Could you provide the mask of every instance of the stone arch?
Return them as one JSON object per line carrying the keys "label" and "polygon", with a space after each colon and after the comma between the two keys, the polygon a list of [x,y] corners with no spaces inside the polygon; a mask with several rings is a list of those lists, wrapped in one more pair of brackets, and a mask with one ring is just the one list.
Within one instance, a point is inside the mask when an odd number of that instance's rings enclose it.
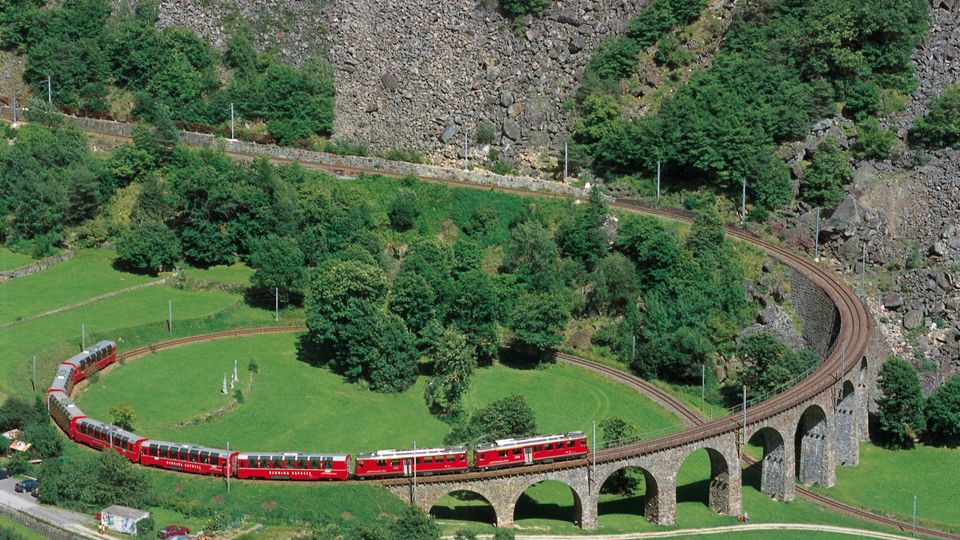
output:
{"label": "stone arch", "polygon": [[[559,479],[543,478],[530,482],[523,483],[523,488],[516,492],[512,500],[511,507],[508,509],[510,514],[511,522],[515,522],[517,518],[517,512],[524,506],[522,499],[528,490],[533,487],[547,482],[558,483],[566,486],[570,491],[573,497],[573,506],[571,519],[574,524],[582,527],[584,518],[583,503],[580,494],[574,487],[567,482]],[[556,519],[564,519],[559,517]]]}
{"label": "stone arch", "polygon": [[832,484],[832,460],[830,459],[831,443],[829,435],[830,429],[827,416],[823,408],[816,404],[812,404],[805,409],[798,422],[794,440],[795,450],[796,474],[800,482],[807,486],[817,484],[827,488]]}
{"label": "stone arch", "polygon": [[[492,501],[477,490],[467,489],[453,489],[429,503],[428,513],[438,519],[455,519],[469,521],[476,521],[495,525],[499,524],[496,508]],[[448,497],[454,500],[464,501],[466,504],[451,507],[446,505],[440,506]],[[480,499],[487,505],[478,505],[469,503]]]}
{"label": "stone arch", "polygon": [[[692,448],[679,460],[675,477],[679,478],[679,472],[683,465],[692,454],[701,449],[707,452],[710,463],[710,475],[708,486],[707,506],[719,513],[730,514],[734,506],[731,500],[731,474],[732,466],[722,452],[710,447]],[[677,500],[680,501],[680,492],[683,487],[677,481]]]}
{"label": "stone arch", "polygon": [[836,433],[836,462],[840,465],[852,466],[858,464],[858,435],[856,414],[857,406],[857,397],[854,385],[850,380],[844,380],[837,402],[835,419]]}
{"label": "stone arch", "polygon": [[759,443],[763,449],[763,458],[756,464],[760,469],[760,491],[779,501],[787,501],[793,499],[793,473],[785,443],[784,437],[778,430],[771,427],[760,427],[748,440],[752,443]]}
{"label": "stone arch", "polygon": [[[611,471],[599,482],[600,490],[615,474],[628,469],[634,469],[639,470],[642,474],[645,489],[642,502],[643,506],[642,510],[645,518],[649,521],[656,522],[659,518],[659,514],[660,490],[656,479],[651,472],[641,466],[635,465],[627,464]],[[598,518],[604,505],[598,503]]]}

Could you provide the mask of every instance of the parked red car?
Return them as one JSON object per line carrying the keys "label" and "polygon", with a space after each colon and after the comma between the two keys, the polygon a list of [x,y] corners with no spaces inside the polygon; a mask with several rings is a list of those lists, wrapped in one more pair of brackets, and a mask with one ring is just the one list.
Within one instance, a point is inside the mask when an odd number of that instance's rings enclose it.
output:
{"label": "parked red car", "polygon": [[165,539],[175,536],[182,535],[186,535],[190,532],[189,528],[183,526],[173,525],[168,525],[158,531],[157,536],[158,538]]}

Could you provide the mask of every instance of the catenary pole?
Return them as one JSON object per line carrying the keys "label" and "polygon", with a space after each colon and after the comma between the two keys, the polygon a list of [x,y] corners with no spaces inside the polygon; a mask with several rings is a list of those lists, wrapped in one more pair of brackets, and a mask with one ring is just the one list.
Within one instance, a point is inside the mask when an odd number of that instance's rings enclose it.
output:
{"label": "catenary pole", "polygon": [[17,99],[16,95],[13,96],[12,105],[12,126],[16,128],[17,122]]}
{"label": "catenary pole", "polygon": [[915,536],[916,532],[917,512],[917,497],[915,494],[913,497],[912,526],[912,532]]}
{"label": "catenary pole", "polygon": [[227,441],[227,459],[226,470],[227,488],[227,492],[230,493],[230,480],[231,472],[230,467],[231,463],[230,456],[230,443],[231,442]]}
{"label": "catenary pole", "polygon": [[564,147],[564,169],[563,178],[565,184],[568,178],[568,142],[565,142]]}
{"label": "catenary pole", "polygon": [[411,466],[412,470],[413,482],[412,503],[416,504],[417,495],[416,470],[416,443],[417,442],[413,441],[413,455],[411,459]]}
{"label": "catenary pole", "polygon": [[656,193],[657,203],[661,202],[660,201],[661,193],[661,162],[658,158],[657,165]]}
{"label": "catenary pole", "polygon": [[279,298],[278,287],[275,287],[275,321],[279,323]]}
{"label": "catenary pole", "polygon": [[35,392],[36,390],[36,357],[37,356],[33,355],[32,360],[32,385]]}
{"label": "catenary pole", "polygon": [[468,171],[468,137],[465,129],[464,136],[464,171]]}
{"label": "catenary pole", "polygon": [[592,459],[591,478],[595,477],[596,457],[596,450],[599,443],[598,442],[596,436],[596,421],[592,421],[592,426],[593,446]]}
{"label": "catenary pole", "polygon": [[231,123],[231,140],[235,140],[235,116],[234,105],[231,101],[230,107]]}
{"label": "catenary pole", "polygon": [[81,346],[82,350],[86,351],[85,338],[85,325],[83,322],[81,325],[81,331],[82,337]]}
{"label": "catenary pole", "polygon": [[[743,387],[743,419],[744,439],[746,436],[747,414],[747,388],[745,384]],[[744,440],[744,444],[747,442]]]}
{"label": "catenary pole", "polygon": [[819,206],[816,210],[815,230],[814,241],[815,239],[814,259],[815,263],[819,261],[819,241],[820,219],[820,209]]}
{"label": "catenary pole", "polygon": [[52,84],[51,77],[49,74],[47,78],[48,94],[48,105],[52,105]]}
{"label": "catenary pole", "polygon": [[745,208],[746,194],[746,178],[744,177],[742,181],[742,186],[741,209],[741,224],[745,224],[746,214]]}
{"label": "catenary pole", "polygon": [[866,242],[863,242],[862,245],[861,273],[860,278],[860,295],[862,299],[865,294],[865,268],[867,248]]}
{"label": "catenary pole", "polygon": [[702,364],[701,383],[701,398],[700,407],[702,413],[704,410],[705,392],[705,363]]}
{"label": "catenary pole", "polygon": [[171,335],[172,333],[172,300],[168,300],[168,331]]}

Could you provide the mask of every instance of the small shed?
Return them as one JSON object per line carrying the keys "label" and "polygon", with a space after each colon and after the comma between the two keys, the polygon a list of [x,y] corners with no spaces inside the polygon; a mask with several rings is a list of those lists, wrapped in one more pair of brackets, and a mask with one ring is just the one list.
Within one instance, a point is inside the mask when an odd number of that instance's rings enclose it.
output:
{"label": "small shed", "polygon": [[149,512],[137,509],[116,505],[104,509],[100,513],[100,523],[106,528],[115,531],[132,535],[137,535],[137,522],[150,516]]}

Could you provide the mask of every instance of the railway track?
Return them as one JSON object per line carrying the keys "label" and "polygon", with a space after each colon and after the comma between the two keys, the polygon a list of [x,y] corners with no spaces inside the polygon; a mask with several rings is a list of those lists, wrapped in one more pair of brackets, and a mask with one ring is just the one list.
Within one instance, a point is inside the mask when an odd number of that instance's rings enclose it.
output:
{"label": "railway track", "polygon": [[[793,387],[747,410],[746,425],[759,422],[832,388],[845,375],[856,368],[858,361],[847,362],[844,374],[839,373],[843,360],[837,346],[842,343],[849,358],[858,359],[864,354],[870,338],[870,317],[862,303],[851,290],[828,271],[801,256],[739,228],[726,226],[727,234],[751,244],[804,275],[822,289],[832,300],[838,312],[839,326],[832,351],[814,372]],[[593,370],[605,376],[616,379],[645,393],[676,412],[691,427],[679,433],[627,446],[597,452],[597,461],[607,461],[678,446],[744,427],[735,417],[706,422],[694,410],[655,386],[611,368],[582,359],[559,359],[581,365],[593,364]],[[901,530],[908,526],[902,522],[880,516],[839,503],[798,486],[797,491],[802,497],[834,511]],[[692,223],[692,216],[686,212],[643,204],[639,201],[617,200],[610,204],[616,208],[688,223]],[[401,177],[406,175],[386,170],[308,162],[299,161],[302,166],[341,176],[378,175],[390,177]],[[526,195],[564,197],[568,195],[543,191],[535,192],[522,189],[478,184],[436,177],[420,177],[423,181]],[[132,359],[159,350],[204,341],[200,335],[131,350],[123,355],[123,359]],[[269,332],[262,329],[243,329],[217,333],[214,340],[255,334],[297,331],[303,327],[269,327]],[[526,473],[536,469],[550,470],[587,465],[587,459],[523,468]],[[455,475],[460,480],[508,475],[508,471],[490,471]],[[917,532],[937,538],[960,539],[960,536],[919,527]],[[231,157],[247,160],[263,156],[251,153],[227,152]],[[294,160],[267,156],[272,163],[288,163]],[[105,134],[115,139],[130,139],[112,134]]]}

